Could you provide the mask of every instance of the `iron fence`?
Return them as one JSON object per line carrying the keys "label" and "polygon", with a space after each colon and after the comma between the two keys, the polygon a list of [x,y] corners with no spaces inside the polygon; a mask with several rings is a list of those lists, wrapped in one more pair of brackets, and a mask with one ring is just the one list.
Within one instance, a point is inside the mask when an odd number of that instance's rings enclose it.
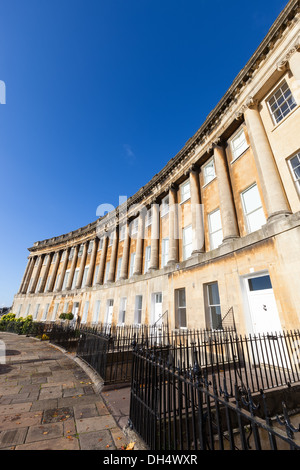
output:
{"label": "iron fence", "polygon": [[[285,406],[277,412],[276,420],[272,419],[268,410],[265,392],[259,390],[260,405],[256,404],[250,388],[241,388],[238,382],[234,384],[233,393],[227,389],[227,379],[224,374],[221,387],[218,378],[213,371],[209,377],[199,362],[196,347],[193,354],[193,366],[181,369],[153,351],[137,346],[133,354],[133,363],[130,408],[130,425],[140,435],[151,450],[198,450],[273,449],[300,449],[299,444],[294,439],[294,434],[299,432],[299,428],[292,425]],[[292,389],[289,383],[286,388],[300,404],[300,390]],[[283,418],[277,415],[282,412]]]}

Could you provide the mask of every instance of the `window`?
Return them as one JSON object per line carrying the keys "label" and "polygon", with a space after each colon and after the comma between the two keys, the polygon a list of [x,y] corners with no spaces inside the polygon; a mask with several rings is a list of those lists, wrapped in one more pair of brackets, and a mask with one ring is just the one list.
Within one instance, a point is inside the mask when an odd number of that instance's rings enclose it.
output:
{"label": "window", "polygon": [[57,314],[58,310],[59,304],[57,301],[54,306],[53,312],[52,315],[51,321],[55,321],[56,319]]}
{"label": "window", "polygon": [[134,320],[134,324],[139,325],[141,324],[142,318],[142,295],[137,295],[135,299],[135,309]]}
{"label": "window", "polygon": [[295,182],[297,189],[300,195],[300,151],[298,154],[290,159],[289,160],[289,165]]}
{"label": "window", "polygon": [[294,98],[285,80],[271,98],[268,102],[268,104],[273,120],[274,124],[278,124],[286,116],[296,107],[296,103]]}
{"label": "window", "polygon": [[246,140],[244,129],[241,129],[233,138],[231,141],[232,160],[238,159],[237,158],[241,155],[242,155],[249,146]]}
{"label": "window", "polygon": [[66,251],[64,250],[61,257],[61,261],[63,261],[64,260],[66,255]]}
{"label": "window", "polygon": [[17,317],[19,318],[21,314],[22,304],[20,304],[18,308]]}
{"label": "window", "polygon": [[99,319],[100,307],[100,300],[96,300],[95,303],[94,307],[93,318],[92,322],[94,323],[98,323]]}
{"label": "window", "polygon": [[54,264],[57,258],[58,253],[56,251],[53,255],[51,264]]}
{"label": "window", "polygon": [[117,281],[120,277],[121,273],[122,257],[118,258],[117,268],[116,279]]}
{"label": "window", "polygon": [[180,186],[181,202],[182,203],[186,201],[191,198],[190,185],[190,181],[188,180],[185,182]]}
{"label": "window", "polygon": [[91,253],[93,248],[94,242],[92,239],[91,241],[89,241],[88,249],[88,253]]}
{"label": "window", "polygon": [[136,220],[135,218],[131,224],[131,236],[134,235],[136,235],[138,232],[138,218],[136,218]]}
{"label": "window", "polygon": [[147,212],[145,226],[147,227],[151,225],[152,221],[152,208],[150,208]]}
{"label": "window", "polygon": [[86,323],[87,321],[88,313],[89,305],[89,301],[86,301],[84,305],[84,307],[82,319],[82,323]]}
{"label": "window", "polygon": [[85,287],[87,279],[89,268],[89,266],[85,266],[83,277],[82,282],[82,286],[80,287]]}
{"label": "window", "polygon": [[218,283],[214,282],[205,286],[207,289],[207,299],[210,327],[213,329],[222,329],[222,324],[221,311],[219,294]]}
{"label": "window", "polygon": [[213,212],[209,214],[209,226],[210,246],[211,250],[215,249],[216,248],[221,244],[223,240],[223,236],[221,219],[220,210],[218,209]]}
{"label": "window", "polygon": [[145,273],[148,272],[150,266],[151,252],[151,246],[147,246],[145,249],[145,262],[144,271]]}
{"label": "window", "polygon": [[272,289],[272,285],[271,283],[270,276],[268,275],[264,276],[260,276],[255,278],[252,278],[248,279],[249,292],[250,291],[254,291],[267,290]]}
{"label": "window", "polygon": [[106,318],[106,324],[111,325],[113,316],[113,303],[114,303],[113,299],[108,299],[107,301]]}
{"label": "window", "polygon": [[119,323],[120,325],[124,325],[125,324],[125,320],[126,308],[127,300],[124,296],[124,298],[121,298],[120,306],[119,317]]}
{"label": "window", "polygon": [[99,270],[99,265],[96,265],[94,276],[93,285],[94,285],[96,284]]}
{"label": "window", "polygon": [[49,303],[45,305],[47,306],[45,306],[42,318],[42,321],[46,321],[48,313],[49,307],[50,304]]}
{"label": "window", "polygon": [[266,221],[258,189],[257,185],[255,184],[242,193],[243,208],[246,220],[248,233],[258,230],[266,223]]}
{"label": "window", "polygon": [[28,316],[30,312],[31,304],[29,304],[26,309],[25,313],[25,317],[27,317]]}
{"label": "window", "polygon": [[59,282],[60,276],[60,272],[57,276],[55,284],[55,290],[57,290]]}
{"label": "window", "polygon": [[104,283],[106,283],[108,278],[110,267],[110,261],[108,261],[106,265],[105,277],[104,278]]}
{"label": "window", "polygon": [[69,260],[73,259],[74,255],[75,247],[72,247],[69,254]]}
{"label": "window", "polygon": [[192,252],[192,225],[186,226],[188,227],[183,228],[183,241],[182,239],[183,245],[183,260],[186,260],[191,256]]}
{"label": "window", "polygon": [[129,277],[133,276],[134,271],[135,257],[136,253],[134,252],[135,253],[131,253],[130,260],[130,266]]}
{"label": "window", "polygon": [[166,266],[168,262],[169,244],[169,238],[165,238],[163,239],[162,240],[162,259],[161,261],[162,267]]}
{"label": "window", "polygon": [[68,312],[69,308],[69,302],[65,302],[64,305],[63,313],[70,313]]}
{"label": "window", "polygon": [[48,258],[49,255],[45,255],[43,262],[43,266],[46,265]]}
{"label": "window", "polygon": [[168,195],[162,199],[161,206],[161,218],[169,213],[169,195]]}
{"label": "window", "polygon": [[72,283],[72,289],[75,289],[76,287],[76,285],[78,277],[79,272],[79,268],[77,268],[74,273],[74,275]]}
{"label": "window", "polygon": [[69,271],[66,271],[63,283],[62,291],[63,290],[66,288],[69,276]]}
{"label": "window", "polygon": [[36,320],[37,319],[40,306],[40,304],[37,304],[34,312],[33,320]]}
{"label": "window", "polygon": [[36,291],[34,292],[38,293],[39,291],[42,279],[42,277],[40,277],[37,284],[36,289]]}
{"label": "window", "polygon": [[103,239],[104,241],[103,236],[99,241],[98,251],[100,251],[103,247]]}
{"label": "window", "polygon": [[48,276],[46,285],[45,290],[45,292],[47,292],[49,288],[49,285],[51,280],[51,276]]}
{"label": "window", "polygon": [[204,184],[207,184],[211,181],[216,177],[214,161],[214,159],[211,159],[203,168],[204,180]]}
{"label": "window", "polygon": [[84,249],[83,244],[81,244],[79,248],[78,254],[78,258],[82,257],[83,251],[83,247]]}
{"label": "window", "polygon": [[123,241],[125,239],[126,229],[126,225],[123,225],[120,229],[120,241]]}
{"label": "window", "polygon": [[176,289],[175,292],[175,310],[176,308],[175,315],[175,328],[185,328],[187,327],[186,316],[186,301],[185,288],[180,288],[182,289]]}

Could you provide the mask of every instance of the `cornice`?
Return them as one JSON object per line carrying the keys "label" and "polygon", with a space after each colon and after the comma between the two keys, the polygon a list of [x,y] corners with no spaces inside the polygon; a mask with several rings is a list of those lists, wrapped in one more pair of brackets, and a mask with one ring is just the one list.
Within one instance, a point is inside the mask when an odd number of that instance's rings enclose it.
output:
{"label": "cornice", "polygon": [[[217,128],[221,120],[230,107],[237,102],[238,98],[246,86],[268,55],[274,48],[276,43],[282,36],[286,28],[300,12],[300,0],[290,0],[287,5],[278,17],[271,27],[268,33],[250,59],[234,80],[232,84],[214,109],[210,112],[205,121],[196,133],[190,138],[179,152],[147,183],[136,193],[127,200],[127,214],[129,214],[131,206],[136,206],[144,202],[146,198],[157,197],[152,194],[157,192],[157,188],[162,187],[165,182],[176,170],[179,166],[184,165],[187,160],[195,155],[195,150],[201,143],[204,147],[205,151],[210,152],[216,143],[215,141],[218,137],[212,138],[213,131]],[[109,213],[84,227],[60,236],[37,242],[28,250],[32,252],[38,251],[44,248],[55,246],[77,240],[85,236],[89,236],[109,231],[122,211],[117,207],[113,214]],[[300,34],[297,40],[293,46],[283,58],[277,63],[277,70],[283,70],[286,66],[291,55],[300,48]],[[237,120],[241,118],[246,108],[252,105],[253,99],[252,97],[233,115]]]}

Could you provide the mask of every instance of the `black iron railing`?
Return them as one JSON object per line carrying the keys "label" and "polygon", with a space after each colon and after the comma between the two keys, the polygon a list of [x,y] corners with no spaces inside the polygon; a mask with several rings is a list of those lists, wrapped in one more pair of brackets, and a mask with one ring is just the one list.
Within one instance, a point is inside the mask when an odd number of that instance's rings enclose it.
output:
{"label": "black iron railing", "polygon": [[[285,404],[276,411],[275,416],[281,413],[285,416],[273,420],[268,410],[268,403],[262,390],[255,394],[243,384],[235,383],[230,391],[227,386],[229,376],[223,375],[222,379],[212,371],[208,377],[208,372],[200,363],[196,346],[192,354],[193,365],[182,369],[172,364],[162,355],[148,349],[137,346],[133,354],[133,362],[130,409],[130,424],[152,450],[165,450],[244,449],[300,449],[294,438],[294,433],[299,433],[299,428],[291,425]],[[290,401],[292,396],[295,404],[300,406],[300,390],[296,387],[292,388],[289,382],[284,388],[285,397]],[[282,425],[286,426],[284,431]]]}

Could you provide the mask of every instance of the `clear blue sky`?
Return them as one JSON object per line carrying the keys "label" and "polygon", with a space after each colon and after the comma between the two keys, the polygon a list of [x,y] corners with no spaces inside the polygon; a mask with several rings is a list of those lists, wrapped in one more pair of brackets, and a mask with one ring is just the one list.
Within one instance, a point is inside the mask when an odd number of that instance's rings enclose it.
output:
{"label": "clear blue sky", "polygon": [[10,306],[17,291],[27,263],[28,249],[36,241],[66,233],[96,220],[97,205],[107,203],[117,206],[119,196],[131,196],[160,170],[198,129],[229,87],[236,76],[254,52],[287,2],[282,0],[222,1],[186,0],[0,0],[0,79],[6,83],[6,105],[0,105],[0,168],[1,172],[0,233],[0,305]]}

